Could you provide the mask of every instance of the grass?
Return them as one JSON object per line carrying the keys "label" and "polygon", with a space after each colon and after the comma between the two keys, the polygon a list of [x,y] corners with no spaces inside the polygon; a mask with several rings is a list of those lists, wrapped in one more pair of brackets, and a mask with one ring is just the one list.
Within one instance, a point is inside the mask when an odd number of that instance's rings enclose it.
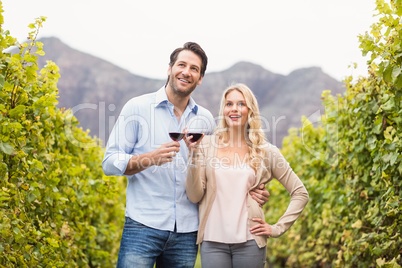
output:
{"label": "grass", "polygon": [[200,254],[198,251],[196,262],[194,268],[201,268],[201,263]]}

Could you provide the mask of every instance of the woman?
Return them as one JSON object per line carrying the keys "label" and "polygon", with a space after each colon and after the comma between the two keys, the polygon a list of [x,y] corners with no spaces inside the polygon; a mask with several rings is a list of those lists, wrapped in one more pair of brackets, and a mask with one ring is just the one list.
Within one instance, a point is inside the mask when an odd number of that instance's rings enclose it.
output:
{"label": "woman", "polygon": [[[261,127],[261,123],[257,101],[251,90],[245,84],[235,84],[224,91],[219,112],[220,120],[214,135],[204,137],[199,142],[191,143],[187,137],[186,142],[193,153],[186,183],[186,189],[188,197],[192,202],[199,203],[199,216],[200,222],[197,240],[197,244],[201,244],[201,263],[203,267],[263,267],[266,259],[266,243],[268,237],[278,237],[285,233],[296,220],[308,202],[308,194],[302,182],[293,171],[277,147],[271,145],[266,141]],[[275,177],[287,190],[291,196],[291,200],[287,210],[277,223],[271,225],[265,222],[264,212],[257,202],[251,198],[250,191],[262,183],[266,184]]]}

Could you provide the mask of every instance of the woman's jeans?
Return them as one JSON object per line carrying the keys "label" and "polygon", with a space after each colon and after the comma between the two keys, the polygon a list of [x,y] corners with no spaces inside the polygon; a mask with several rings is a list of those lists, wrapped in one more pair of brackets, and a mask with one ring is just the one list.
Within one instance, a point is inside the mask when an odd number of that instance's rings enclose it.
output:
{"label": "woman's jeans", "polygon": [[254,240],[250,240],[244,243],[234,244],[227,244],[214,242],[204,241],[202,242],[200,250],[201,256],[201,264],[203,268],[245,268],[263,268],[265,264],[266,260],[266,247],[260,248],[258,246]]}
{"label": "woman's jeans", "polygon": [[153,268],[156,262],[156,267],[177,268],[175,267],[193,268],[196,260],[198,249],[196,242],[197,232],[187,233],[181,233],[159,230],[148,227],[127,217],[126,218],[119,251],[117,268]]}

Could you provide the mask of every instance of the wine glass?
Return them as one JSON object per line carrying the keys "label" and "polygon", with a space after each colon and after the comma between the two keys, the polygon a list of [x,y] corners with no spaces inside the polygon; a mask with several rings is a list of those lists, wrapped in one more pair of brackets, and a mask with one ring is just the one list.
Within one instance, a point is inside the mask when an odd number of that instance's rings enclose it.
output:
{"label": "wine glass", "polygon": [[190,137],[191,135],[190,142],[192,142],[193,143],[198,141],[208,130],[208,125],[204,118],[195,118],[188,123],[190,124],[187,127],[188,132],[187,133],[187,137]]}
{"label": "wine glass", "polygon": [[[207,131],[208,133],[208,125],[204,118],[200,117],[200,118],[197,117],[192,119],[189,123],[187,127],[187,137],[189,137],[189,142],[193,143],[197,142]],[[191,150],[190,155],[189,165],[192,166],[198,166],[193,164],[192,165],[193,154],[194,152],[195,151]],[[201,151],[202,155],[204,153],[202,147],[201,146]]]}
{"label": "wine glass", "polygon": [[169,134],[170,138],[174,141],[180,141],[184,136],[185,135],[181,126],[180,121],[179,123],[177,119],[175,116],[170,120],[169,127]]}
{"label": "wine glass", "polygon": [[[169,130],[169,136],[173,141],[177,141],[178,142],[183,139],[184,135],[185,135],[184,130],[184,121],[183,123],[184,118],[180,118],[180,120],[178,120],[176,116],[173,116],[170,121],[169,123],[169,127],[168,132]],[[185,166],[183,157],[181,156],[180,151],[176,156],[172,164],[176,167],[178,168],[180,167]]]}

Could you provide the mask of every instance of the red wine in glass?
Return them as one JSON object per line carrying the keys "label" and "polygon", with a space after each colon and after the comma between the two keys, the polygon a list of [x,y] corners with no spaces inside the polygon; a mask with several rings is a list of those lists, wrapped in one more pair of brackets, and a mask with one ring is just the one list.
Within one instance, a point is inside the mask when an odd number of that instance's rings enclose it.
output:
{"label": "red wine in glass", "polygon": [[169,134],[170,138],[174,141],[179,141],[184,137],[184,133],[176,132],[169,132]]}
{"label": "red wine in glass", "polygon": [[201,133],[193,133],[189,132],[191,133],[187,133],[187,136],[192,136],[192,139],[191,137],[190,142],[196,142],[201,138],[203,134]]}

